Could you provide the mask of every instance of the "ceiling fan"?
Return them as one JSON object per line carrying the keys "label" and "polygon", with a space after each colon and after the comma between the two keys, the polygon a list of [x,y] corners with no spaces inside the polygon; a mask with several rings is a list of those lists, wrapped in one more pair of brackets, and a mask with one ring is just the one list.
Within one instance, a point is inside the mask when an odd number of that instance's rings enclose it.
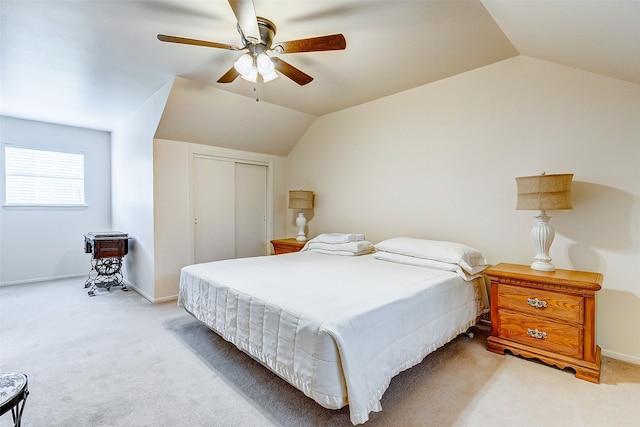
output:
{"label": "ceiling fan", "polygon": [[227,44],[159,34],[156,36],[160,41],[193,45],[239,51],[245,51],[249,52],[241,56],[227,72],[216,81],[220,83],[232,83],[238,76],[255,83],[259,73],[264,82],[271,81],[277,77],[276,70],[301,86],[310,83],[314,78],[279,58],[267,55],[267,51],[281,54],[322,51],[341,50],[346,49],[346,40],[342,34],[337,34],[273,43],[273,39],[276,33],[276,25],[266,18],[256,16],[253,0],[228,0],[238,22],[237,29],[241,37],[242,47]]}

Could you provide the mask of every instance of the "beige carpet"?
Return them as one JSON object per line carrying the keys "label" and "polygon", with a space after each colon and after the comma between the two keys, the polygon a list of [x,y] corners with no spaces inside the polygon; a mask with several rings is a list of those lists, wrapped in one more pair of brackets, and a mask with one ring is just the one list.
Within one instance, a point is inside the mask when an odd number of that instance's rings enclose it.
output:
{"label": "beige carpet", "polygon": [[[324,409],[216,335],[172,303],[152,305],[134,291],[122,292],[119,288],[90,298],[83,287],[84,280],[80,278],[45,283],[0,287],[0,371],[16,371],[28,374],[30,393],[22,421],[25,427],[87,426],[349,426],[348,407],[337,411]],[[570,370],[561,370],[510,355],[502,356],[485,351],[486,332],[478,331],[474,340],[460,337],[427,357],[422,363],[394,378],[382,401],[383,412],[371,414],[369,426],[640,426],[640,367],[607,358],[603,362],[602,383],[598,385],[576,379]],[[0,416],[0,427],[12,425],[11,414]]]}

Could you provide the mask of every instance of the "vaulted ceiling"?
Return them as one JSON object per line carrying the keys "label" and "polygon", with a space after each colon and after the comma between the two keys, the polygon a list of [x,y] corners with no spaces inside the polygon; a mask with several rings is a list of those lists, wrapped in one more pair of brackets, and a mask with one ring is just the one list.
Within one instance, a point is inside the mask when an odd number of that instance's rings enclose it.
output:
{"label": "vaulted ceiling", "polygon": [[[27,1],[1,0],[0,114],[16,117],[111,131],[160,88],[179,76],[168,106],[172,113],[164,125],[164,135],[181,140],[177,127],[182,110],[187,108],[192,130],[200,110],[202,139],[214,128],[252,129],[254,122],[267,123],[283,132],[272,139],[273,147],[256,150],[284,155],[316,117],[422,85],[521,54],[640,84],[640,1],[476,1],[254,0],[256,13],[273,21],[277,27],[276,42],[342,32],[348,43],[345,51],[281,54],[281,58],[315,78],[309,85],[300,86],[283,76],[272,82],[254,85],[241,79],[225,84],[215,83],[241,54],[235,51],[161,42],[155,37],[159,33],[236,45],[241,44],[233,13],[227,0],[203,1]],[[256,149],[249,144],[241,149]]]}

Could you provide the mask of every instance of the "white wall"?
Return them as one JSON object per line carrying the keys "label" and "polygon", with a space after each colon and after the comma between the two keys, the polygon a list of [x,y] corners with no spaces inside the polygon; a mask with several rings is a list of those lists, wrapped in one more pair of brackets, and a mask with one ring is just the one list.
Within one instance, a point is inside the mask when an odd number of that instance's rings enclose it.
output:
{"label": "white wall", "polygon": [[0,138],[3,145],[0,151],[1,198],[3,205],[5,200],[4,159],[4,144],[10,144],[51,149],[71,150],[83,152],[85,160],[85,201],[87,206],[82,208],[23,208],[3,206],[0,211],[0,285],[60,278],[87,274],[91,268],[90,255],[84,253],[83,234],[92,231],[109,230],[111,220],[110,165],[110,134],[105,132],[0,116]]}
{"label": "white wall", "polygon": [[154,246],[153,165],[153,139],[173,82],[168,82],[122,124],[112,132],[112,184],[113,202],[112,225],[115,230],[128,233],[131,237],[129,252],[124,261],[124,274],[126,282],[151,301],[155,301],[156,295],[154,280]]}
{"label": "white wall", "polygon": [[154,195],[155,227],[154,232],[155,274],[156,286],[161,296],[172,298],[178,295],[180,269],[191,262],[189,207],[189,158],[187,144],[163,140],[154,140]]}
{"label": "white wall", "polygon": [[190,159],[194,153],[264,163],[269,166],[268,184],[274,189],[268,201],[268,212],[270,223],[268,227],[268,238],[283,237],[286,231],[285,218],[287,195],[285,189],[285,161],[284,157],[228,149],[206,145],[160,139],[156,139],[154,145],[154,196],[155,218],[155,268],[156,300],[165,300],[177,297],[179,286],[179,276],[181,268],[194,262],[191,221],[192,202],[190,198]]}
{"label": "white wall", "polygon": [[[304,188],[316,192],[315,217],[309,221],[309,236],[332,231],[364,232],[373,243],[388,237],[404,235],[464,242],[482,251],[491,263],[507,262],[529,264],[535,252],[529,235],[536,212],[515,210],[516,195],[515,177],[546,173],[574,173],[573,210],[550,212],[557,236],[550,253],[557,268],[597,271],[605,275],[603,290],[598,293],[598,340],[604,354],[640,363],[640,342],[637,331],[640,315],[640,86],[526,57],[517,57],[412,90],[319,118],[288,156],[288,188]],[[296,235],[292,213],[287,214],[288,235]]]}

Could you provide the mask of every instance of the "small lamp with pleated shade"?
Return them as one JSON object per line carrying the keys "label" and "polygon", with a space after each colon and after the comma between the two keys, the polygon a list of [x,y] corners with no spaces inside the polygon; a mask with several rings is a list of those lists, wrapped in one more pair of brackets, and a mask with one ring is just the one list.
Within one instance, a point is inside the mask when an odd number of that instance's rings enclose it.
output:
{"label": "small lamp with pleated shade", "polygon": [[289,190],[289,208],[298,210],[298,215],[296,219],[296,223],[298,230],[296,240],[302,242],[307,240],[305,232],[306,219],[304,215],[304,210],[309,210],[314,208],[314,194],[312,191],[304,190]]}
{"label": "small lamp with pleated shade", "polygon": [[534,226],[531,233],[537,252],[531,267],[532,269],[542,271],[555,271],[555,267],[551,262],[549,251],[556,233],[549,223],[550,217],[546,215],[546,210],[572,209],[571,200],[571,188],[573,174],[560,174],[546,175],[543,171],[541,175],[516,178],[518,200],[516,210],[539,210],[540,214],[536,216],[537,222]]}

